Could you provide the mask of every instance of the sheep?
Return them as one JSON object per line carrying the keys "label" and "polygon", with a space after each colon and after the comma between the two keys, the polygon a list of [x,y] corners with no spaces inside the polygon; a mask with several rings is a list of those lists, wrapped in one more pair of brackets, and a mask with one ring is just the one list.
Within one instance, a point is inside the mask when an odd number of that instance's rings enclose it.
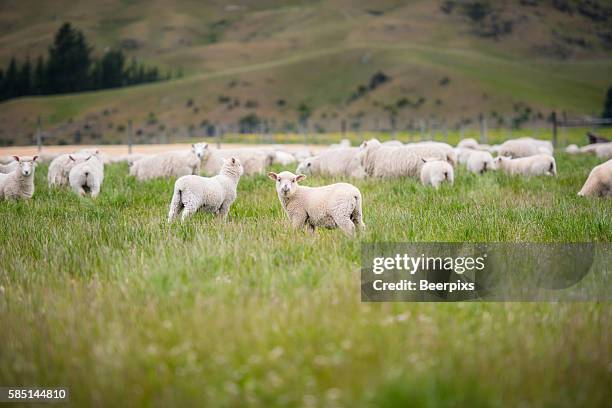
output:
{"label": "sheep", "polygon": [[232,157],[228,159],[225,159],[219,174],[213,177],[203,177],[195,175],[188,175],[180,177],[175,183],[173,195],[170,205],[168,217],[168,223],[172,223],[182,208],[181,222],[183,222],[190,216],[200,209],[205,211],[214,213],[219,219],[225,220],[232,204],[235,200],[237,196],[237,186],[240,178],[244,171],[242,164],[238,158]]}
{"label": "sheep", "polygon": [[612,158],[612,141],[607,143],[599,143],[591,144],[584,146],[580,148],[580,152],[585,153],[594,153],[599,158],[605,159]]}
{"label": "sheep", "polygon": [[582,188],[578,193],[578,196],[585,197],[585,196],[604,197],[612,197],[612,159],[593,168]]}
{"label": "sheep", "polygon": [[5,165],[1,164],[0,165],[0,174],[6,174],[10,173],[18,166],[18,162],[13,160],[13,161]]}
{"label": "sheep", "polygon": [[470,148],[464,148],[458,147],[456,148],[455,149],[455,154],[457,158],[457,163],[462,164],[467,164],[468,160],[472,153],[478,151]]}
{"label": "sheep", "polygon": [[269,178],[276,182],[276,189],[280,203],[291,223],[292,227],[296,229],[306,227],[309,231],[314,232],[317,226],[331,229],[339,227],[347,236],[354,236],[356,229],[362,232],[365,228],[362,217],[362,198],[360,190],[349,183],[338,183],[320,187],[309,187],[297,185],[307,177],[302,174],[296,175],[286,170],[278,174],[272,172],[268,173]]}
{"label": "sheep", "polygon": [[282,151],[279,150],[275,152],[273,163],[274,164],[280,164],[284,166],[295,163],[297,160],[295,156],[289,153]]}
{"label": "sheep", "polygon": [[92,198],[96,198],[99,194],[104,176],[104,163],[95,155],[90,155],[86,160],[72,167],[69,174],[69,183],[75,193],[81,196],[85,196],[89,192]]}
{"label": "sheep", "polygon": [[468,138],[460,140],[456,147],[459,148],[467,149],[471,149],[475,150],[479,148],[479,144],[475,139],[471,138]]}
{"label": "sheep", "polygon": [[21,157],[13,156],[14,160],[18,163],[17,167],[9,174],[0,174],[0,199],[13,199],[17,200],[22,199],[28,199],[32,197],[35,189],[34,184],[34,173],[38,156],[31,157],[27,156]]}
{"label": "sheep", "polygon": [[422,159],[423,165],[421,169],[420,176],[421,183],[425,186],[431,185],[437,190],[442,182],[447,182],[452,185],[454,182],[454,171],[452,166],[447,161],[434,158],[427,159]]}
{"label": "sheep", "polygon": [[89,154],[76,153],[74,154],[63,154],[53,159],[49,166],[47,177],[49,187],[69,186],[69,174],[71,169],[76,165],[83,162],[91,155]]}
{"label": "sheep", "polygon": [[178,177],[186,175],[196,175],[200,173],[201,163],[206,154],[207,144],[197,143],[192,145],[190,150],[171,151],[143,158],[132,163],[129,173],[137,179],[143,181],[159,177],[170,177],[174,176]]}
{"label": "sheep", "polygon": [[527,157],[542,154],[553,155],[553,148],[551,142],[525,137],[506,141],[500,145],[498,153],[499,156],[508,156],[514,158]]}
{"label": "sheep", "polygon": [[409,177],[418,178],[423,164],[422,159],[432,158],[454,162],[450,156],[454,156],[454,151],[450,154],[445,148],[441,148],[435,144],[428,143],[408,145],[400,147],[392,147],[382,146],[376,138],[362,143],[358,157],[359,162],[368,176],[378,178]]}
{"label": "sheep", "polygon": [[243,167],[243,171],[245,175],[264,174],[266,168],[272,164],[272,159],[270,152],[263,149],[251,148],[227,149],[212,149],[209,145],[205,145],[205,156],[203,162],[203,171],[206,175],[210,176],[218,174],[221,170],[225,159],[233,157],[239,159]]}
{"label": "sheep", "polygon": [[392,141],[387,141],[380,143],[384,146],[396,147],[400,147],[404,145],[399,141],[395,140],[390,140]]}
{"label": "sheep", "polygon": [[361,148],[351,147],[348,148],[342,148],[331,151],[326,151],[316,156],[306,159],[299,164],[296,170],[297,173],[302,173],[306,175],[317,175],[344,176],[358,178],[365,178],[365,173],[357,158]]}
{"label": "sheep", "polygon": [[529,176],[546,175],[555,176],[557,175],[555,158],[546,154],[540,154],[522,158],[513,159],[503,156],[499,156],[494,159],[493,164],[494,170],[502,170],[507,173],[513,175],[519,174]]}
{"label": "sheep", "polygon": [[467,163],[467,170],[473,173],[481,174],[493,168],[493,159],[492,155],[488,152],[482,151],[474,151],[469,157]]}
{"label": "sheep", "polygon": [[329,147],[329,149],[335,149],[351,147],[351,143],[350,140],[346,139],[342,139],[339,143],[335,144],[331,144]]}
{"label": "sheep", "polygon": [[576,154],[581,153],[580,148],[575,144],[570,144],[565,148],[565,152],[569,154]]}
{"label": "sheep", "polygon": [[313,156],[312,152],[307,149],[302,149],[293,153],[294,156],[298,162],[301,162]]}
{"label": "sheep", "polygon": [[448,144],[447,143],[430,141],[426,141],[424,142],[420,142],[412,144],[408,144],[407,146],[424,146],[435,147],[442,150],[446,155],[446,159],[453,167],[458,163],[457,154],[455,148]]}

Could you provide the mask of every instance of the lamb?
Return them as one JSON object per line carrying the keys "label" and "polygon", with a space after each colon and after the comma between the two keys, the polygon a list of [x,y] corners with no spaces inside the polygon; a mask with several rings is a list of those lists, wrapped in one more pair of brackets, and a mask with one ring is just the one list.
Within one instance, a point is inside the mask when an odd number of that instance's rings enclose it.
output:
{"label": "lamb", "polygon": [[467,163],[467,170],[473,173],[482,174],[488,170],[491,170],[493,167],[493,159],[492,155],[488,152],[482,151],[474,151],[469,157]]}
{"label": "lamb", "polygon": [[34,173],[38,156],[29,157],[28,155],[21,158],[17,156],[13,156],[14,160],[18,163],[17,167],[9,174],[0,174],[0,199],[13,199],[17,200],[22,199],[28,199],[32,197],[35,189],[34,184]]}
{"label": "lamb", "polygon": [[422,159],[423,163],[424,163],[421,169],[420,178],[421,182],[424,186],[431,185],[435,188],[438,189],[441,183],[446,182],[452,185],[454,182],[454,171],[452,166],[447,161],[434,158],[435,159]]}
{"label": "lamb", "polygon": [[520,138],[509,140],[500,145],[498,152],[499,156],[508,156],[514,158],[526,157],[542,154],[553,155],[553,148],[551,142],[525,137],[524,138]]}
{"label": "lamb", "polygon": [[18,166],[18,162],[13,160],[13,161],[5,165],[1,164],[0,165],[0,174],[7,174],[12,172]]}
{"label": "lamb", "polygon": [[612,157],[612,141],[607,143],[599,143],[591,144],[584,146],[580,148],[580,152],[585,153],[595,153],[598,158],[607,159]]}
{"label": "lamb", "polygon": [[213,177],[203,177],[195,175],[188,175],[180,177],[175,183],[173,196],[171,202],[168,217],[168,222],[171,223],[182,209],[181,222],[183,222],[190,216],[200,209],[205,211],[214,213],[218,218],[225,220],[232,204],[235,200],[237,196],[237,186],[240,178],[244,171],[239,159],[234,157],[225,159],[219,174]]}
{"label": "lamb", "polygon": [[212,149],[206,143],[204,149],[205,153],[203,171],[207,175],[214,175],[219,173],[223,167],[224,159],[234,157],[240,160],[243,167],[243,171],[245,175],[264,174],[266,168],[272,164],[272,157],[269,152],[262,149],[252,148],[228,149]]}
{"label": "lamb", "polygon": [[422,159],[430,158],[454,162],[450,154],[436,145],[429,143],[409,145],[398,147],[391,147],[383,146],[375,139],[362,143],[358,159],[366,174],[370,177],[381,178],[408,177],[419,178],[423,163]]}
{"label": "lamb", "polygon": [[90,192],[91,198],[96,198],[99,194],[104,176],[104,163],[95,155],[90,155],[86,160],[72,167],[69,174],[69,183],[72,188],[78,195],[83,196]]}
{"label": "lamb", "polygon": [[294,155],[291,154],[283,151],[278,150],[275,153],[273,164],[280,164],[284,166],[295,163],[297,161]]}
{"label": "lamb", "polygon": [[49,187],[69,186],[69,173],[74,166],[85,161],[92,154],[75,153],[77,154],[64,154],[59,156],[52,160],[51,164],[49,166],[47,177]]}
{"label": "lamb", "polygon": [[469,149],[477,150],[479,148],[479,144],[475,139],[471,138],[465,138],[467,139],[463,139],[458,143],[456,147],[458,148]]}
{"label": "lamb", "polygon": [[198,175],[200,172],[201,164],[206,154],[207,144],[197,143],[192,145],[190,150],[171,151],[143,158],[132,163],[130,167],[130,175],[135,176],[138,180],[143,181],[159,177],[170,177],[174,176],[179,177],[186,175]]}
{"label": "lamb", "polygon": [[612,197],[612,159],[606,162],[594,167],[590,173],[585,183],[580,191],[578,192],[578,196],[585,197],[585,196],[604,197]]}
{"label": "lamb", "polygon": [[317,175],[344,176],[358,178],[364,178],[366,174],[357,158],[360,152],[360,148],[348,147],[350,148],[341,148],[331,151],[326,151],[316,156],[307,159],[301,162],[298,166],[296,172],[308,175]]}
{"label": "lamb", "polygon": [[537,155],[516,159],[512,159],[504,156],[497,156],[494,161],[494,170],[502,170],[507,173],[513,175],[523,175],[530,176],[545,175],[556,176],[556,163],[554,157],[546,154],[539,154]]}
{"label": "lamb", "polygon": [[457,155],[455,149],[450,145],[446,143],[440,142],[428,141],[420,142],[412,144],[408,144],[407,146],[426,146],[435,147],[443,151],[446,155],[446,159],[451,165],[455,166],[458,162]]}
{"label": "lamb", "polygon": [[465,148],[457,147],[459,148],[455,148],[455,154],[457,158],[457,163],[462,164],[467,164],[468,160],[472,153],[478,151],[470,148]]}
{"label": "lamb", "polygon": [[317,226],[331,229],[339,227],[347,236],[354,236],[356,229],[362,232],[365,228],[362,218],[362,197],[359,189],[349,183],[338,183],[320,187],[309,187],[297,185],[307,177],[302,174],[296,175],[286,170],[278,174],[272,172],[268,173],[269,178],[276,182],[276,188],[280,203],[289,219],[293,228],[301,228],[305,226],[309,231],[314,232]]}

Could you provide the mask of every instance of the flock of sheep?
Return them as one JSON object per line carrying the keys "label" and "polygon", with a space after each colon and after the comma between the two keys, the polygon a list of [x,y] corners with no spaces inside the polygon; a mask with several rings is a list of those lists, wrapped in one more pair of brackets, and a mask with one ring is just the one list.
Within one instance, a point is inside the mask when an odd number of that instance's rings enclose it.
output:
{"label": "flock of sheep", "polygon": [[[172,151],[154,155],[135,154],[111,157],[95,149],[86,149],[70,154],[24,157],[14,156],[0,165],[0,199],[28,199],[34,194],[34,172],[37,162],[49,160],[48,183],[50,187],[69,187],[77,194],[98,197],[104,178],[104,164],[125,160],[130,165],[130,175],[141,181],[162,177],[178,177],[175,183],[168,216],[170,223],[180,214],[183,221],[199,210],[211,212],[224,219],[237,196],[237,186],[242,175],[263,174],[270,165],[276,163],[286,166],[298,163],[296,174],[288,171],[267,174],[275,182],[279,201],[293,226],[314,231],[316,227],[337,228],[351,236],[365,227],[362,217],[362,197],[359,189],[349,183],[337,183],[320,187],[309,187],[298,185],[309,175],[323,175],[353,178],[374,178],[381,179],[403,177],[412,178],[437,188],[443,183],[454,184],[454,166],[463,165],[472,173],[479,174],[493,170],[524,176],[557,175],[557,169],[551,142],[530,138],[518,138],[493,146],[479,144],[475,139],[464,139],[455,147],[439,142],[402,143],[398,141],[381,142],[376,139],[365,141],[358,147],[353,147],[345,140],[313,156],[307,151],[290,153],[278,148],[213,149],[207,143],[195,143],[189,150]],[[593,168],[578,196],[612,196],[612,159]],[[568,153],[593,153],[602,158],[612,158],[612,143],[600,143],[579,148],[573,144],[567,148]]]}

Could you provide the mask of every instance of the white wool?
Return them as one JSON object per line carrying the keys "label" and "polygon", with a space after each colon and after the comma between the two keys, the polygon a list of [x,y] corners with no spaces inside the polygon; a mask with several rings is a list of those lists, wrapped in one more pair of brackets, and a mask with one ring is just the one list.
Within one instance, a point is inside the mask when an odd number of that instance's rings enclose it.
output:
{"label": "white wool", "polygon": [[470,149],[474,149],[474,150],[478,149],[479,145],[479,144],[475,139],[471,138],[468,138],[460,140],[456,147],[459,148]]}
{"label": "white wool", "polygon": [[396,147],[382,146],[380,142],[374,139],[362,143],[358,157],[359,162],[369,177],[382,178],[407,177],[419,178],[424,159],[436,159],[443,160],[454,163],[455,152],[450,153],[446,147],[442,147],[433,143],[421,143]]}
{"label": "white wool", "polygon": [[426,186],[430,185],[437,189],[442,183],[447,182],[452,185],[454,182],[454,171],[452,166],[445,160],[435,160],[423,159],[424,163],[421,169],[420,178],[422,184]]}
{"label": "white wool", "polygon": [[387,141],[380,143],[384,146],[396,147],[400,147],[404,145],[399,141],[395,140],[390,140],[392,141]]}
{"label": "white wool", "polygon": [[319,187],[309,187],[297,185],[301,180],[306,179],[305,175],[296,175],[286,170],[278,174],[271,172],[267,175],[275,181],[277,193],[281,204],[293,227],[297,229],[305,227],[314,232],[316,227],[333,228],[339,228],[349,236],[353,236],[356,229],[362,230],[366,227],[362,219],[362,197],[359,189],[349,183],[340,183]]}
{"label": "white wool", "polygon": [[576,154],[581,153],[580,148],[575,144],[570,144],[565,148],[565,152],[571,154]]}
{"label": "white wool", "polygon": [[478,151],[470,148],[461,148],[457,147],[459,148],[455,148],[455,154],[457,158],[457,163],[462,164],[467,164],[468,160],[472,153]]}
{"label": "white wool", "polygon": [[271,165],[274,157],[274,152],[267,149],[251,148],[223,149],[214,149],[206,144],[205,153],[205,157],[203,161],[203,173],[210,176],[220,172],[224,162],[224,159],[234,157],[240,160],[245,175],[263,174],[268,166]]}
{"label": "white wool", "polygon": [[582,188],[578,194],[580,196],[609,197],[612,197],[612,159],[606,162],[594,167],[588,177]]}
{"label": "white wool", "polygon": [[612,158],[612,142],[605,143],[599,143],[591,144],[584,146],[580,148],[580,152],[585,153],[593,153],[599,158],[605,159]]}
{"label": "white wool", "polygon": [[298,166],[296,172],[308,175],[348,176],[347,177],[361,178],[365,177],[365,173],[358,159],[360,148],[350,147],[346,148],[341,148],[334,150],[328,150],[320,154],[302,161]]}
{"label": "white wool", "polygon": [[329,149],[333,149],[346,148],[351,146],[351,144],[350,140],[346,139],[342,139],[339,143],[335,144],[331,144],[329,147]]}
{"label": "white wool", "polygon": [[413,144],[416,146],[424,146],[435,147],[445,152],[446,156],[446,160],[452,165],[456,165],[458,161],[456,152],[454,147],[446,143],[441,142],[427,141],[420,142]]}
{"label": "white wool", "polygon": [[480,174],[493,169],[493,156],[489,152],[476,150],[470,155],[466,164],[467,166],[467,170],[473,173]]}
{"label": "white wool", "polygon": [[172,222],[182,209],[181,221],[183,221],[200,209],[204,211],[211,212],[220,218],[225,219],[237,195],[237,187],[240,177],[243,173],[243,168],[239,159],[233,157],[225,160],[219,174],[213,177],[203,177],[195,175],[189,175],[181,177],[175,182],[174,191],[170,206],[168,217],[168,222]]}
{"label": "white wool", "polygon": [[498,152],[499,156],[506,156],[515,158],[526,157],[542,154],[546,154],[553,155],[553,147],[551,141],[540,140],[528,137],[522,137],[524,138],[511,139],[501,144]]}
{"label": "white wool", "polygon": [[14,160],[13,161],[5,165],[4,164],[0,164],[0,173],[5,174],[11,173],[18,166],[18,162]]}
{"label": "white wool", "polygon": [[171,151],[143,158],[134,162],[130,168],[130,175],[134,176],[139,180],[143,181],[159,177],[178,177],[186,175],[196,175],[200,173],[201,163],[205,156],[206,152],[207,144],[198,143],[193,145],[191,149],[187,150]]}
{"label": "white wool", "polygon": [[69,174],[71,169],[76,165],[86,160],[92,154],[78,153],[71,154],[63,154],[52,160],[49,166],[47,177],[49,186],[69,186]]}
{"label": "white wool", "polygon": [[494,159],[494,170],[501,170],[509,174],[514,175],[536,176],[539,175],[556,175],[556,163],[554,157],[546,154],[539,154],[537,155],[514,159],[502,156],[499,156]]}
{"label": "white wool", "polygon": [[14,156],[18,165],[11,173],[5,174],[0,174],[0,199],[28,199],[32,197],[35,189],[34,184],[34,174],[37,161],[37,156],[31,157],[26,156],[22,157]]}
{"label": "white wool", "polygon": [[275,153],[273,164],[279,164],[284,166],[295,163],[297,161],[294,155],[291,154],[284,151],[277,150]]}
{"label": "white wool", "polygon": [[72,167],[69,174],[69,183],[74,192],[79,195],[83,196],[90,192],[91,197],[95,198],[99,195],[101,186],[104,178],[104,163],[99,159],[97,155],[91,155],[84,161]]}
{"label": "white wool", "polygon": [[301,149],[303,150],[299,150],[294,153],[293,154],[296,159],[298,162],[302,162],[304,160],[313,156],[312,152],[306,149]]}

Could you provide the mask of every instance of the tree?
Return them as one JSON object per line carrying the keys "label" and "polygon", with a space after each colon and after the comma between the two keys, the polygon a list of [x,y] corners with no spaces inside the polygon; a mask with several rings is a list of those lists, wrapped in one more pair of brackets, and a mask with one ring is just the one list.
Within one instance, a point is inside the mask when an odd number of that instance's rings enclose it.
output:
{"label": "tree", "polygon": [[31,84],[32,74],[31,63],[29,58],[27,58],[23,65],[18,74],[16,86],[16,96],[29,95],[32,93]]}
{"label": "tree", "polygon": [[45,80],[46,76],[44,60],[42,56],[39,56],[36,63],[32,79],[32,94],[42,94],[45,88]]}
{"label": "tree", "polygon": [[606,99],[605,99],[603,112],[602,113],[602,118],[607,118],[612,119],[612,86],[610,86],[607,91]]}
{"label": "tree", "polygon": [[18,74],[17,63],[15,57],[12,57],[5,75],[4,86],[4,99],[7,99],[18,96],[17,91],[17,86]]}
{"label": "tree", "polygon": [[89,75],[92,61],[91,56],[91,47],[88,45],[82,32],[74,28],[68,23],[64,23],[56,33],[53,46],[49,50],[49,57],[47,65],[46,85],[48,93],[59,93],[80,91],[86,89],[90,86]]}
{"label": "tree", "polygon": [[105,54],[100,63],[100,82],[99,86],[104,89],[109,88],[121,87],[124,83],[124,70],[125,58],[123,54],[120,50],[111,50]]}

